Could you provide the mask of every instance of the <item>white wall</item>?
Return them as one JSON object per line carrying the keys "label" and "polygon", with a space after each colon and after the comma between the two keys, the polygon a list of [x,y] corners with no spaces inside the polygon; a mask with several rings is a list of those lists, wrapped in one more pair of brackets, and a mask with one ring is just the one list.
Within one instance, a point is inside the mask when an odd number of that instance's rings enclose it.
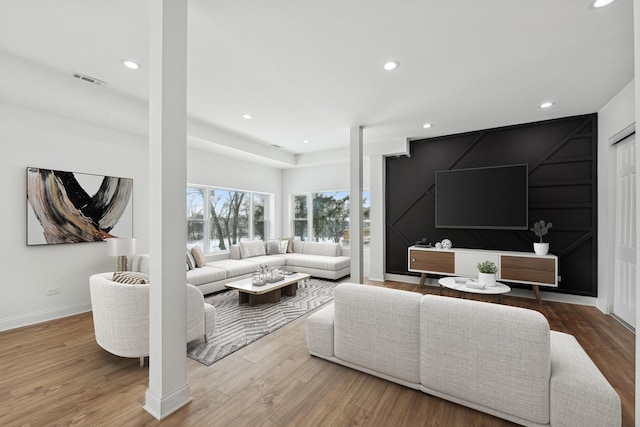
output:
{"label": "white wall", "polygon": [[[0,257],[3,276],[0,304],[0,331],[89,310],[90,306],[88,279],[91,274],[115,269],[115,259],[106,256],[105,242],[35,246],[26,246],[26,167],[31,166],[77,172],[133,178],[133,234],[140,239],[141,249],[145,251],[148,238],[147,226],[148,208],[147,198],[148,176],[146,141],[139,137],[5,103],[0,103],[0,139],[2,146],[0,158],[0,186],[5,203],[0,211],[0,223],[4,225]],[[60,287],[60,295],[46,296],[46,289]]]}
{"label": "white wall", "polygon": [[197,149],[189,149],[187,157],[187,183],[220,187],[230,189],[269,193],[274,194],[274,205],[273,214],[274,222],[273,237],[281,237],[282,201],[287,198],[282,195],[282,170],[235,159],[223,157]]}
{"label": "white wall", "polygon": [[[0,102],[0,185],[5,203],[0,212],[0,221],[4,226],[0,256],[0,264],[4,277],[0,302],[0,331],[91,310],[88,277],[96,272],[113,271],[116,260],[106,256],[106,244],[102,242],[75,244],[32,246],[26,246],[26,167],[30,166],[68,171],[133,178],[133,229],[139,253],[148,252],[148,187],[148,145],[147,138],[6,103]],[[281,170],[221,157],[201,150],[188,149],[187,180],[191,183],[270,193],[275,195],[275,219],[280,218],[282,191]],[[58,287],[61,291],[60,295],[46,296],[46,289]],[[276,237],[280,234],[280,222],[275,221]]]}
{"label": "white wall", "polygon": [[[345,190],[349,190],[350,185],[349,172],[349,157],[335,161],[330,164],[320,165],[283,170],[282,175],[282,194],[284,195],[281,208],[283,213],[282,218],[282,235],[291,235],[292,231],[291,227],[292,223],[290,204],[290,196],[293,194]],[[363,185],[366,190],[370,189],[369,182],[369,165],[368,158],[365,158],[363,164]]]}
{"label": "white wall", "polygon": [[616,195],[615,191],[616,157],[615,147],[610,145],[609,138],[635,122],[635,89],[634,80],[626,86],[598,112],[598,292],[597,305],[599,309],[606,313],[611,313],[612,306],[614,274],[615,222],[615,213]]}

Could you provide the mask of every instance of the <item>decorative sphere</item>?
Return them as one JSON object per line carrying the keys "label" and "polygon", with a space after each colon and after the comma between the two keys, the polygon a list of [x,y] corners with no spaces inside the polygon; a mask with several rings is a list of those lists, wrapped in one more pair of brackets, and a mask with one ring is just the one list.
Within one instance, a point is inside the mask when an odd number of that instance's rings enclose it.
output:
{"label": "decorative sphere", "polygon": [[443,239],[441,243],[442,248],[445,249],[449,249],[452,247],[452,243],[451,240],[447,239]]}

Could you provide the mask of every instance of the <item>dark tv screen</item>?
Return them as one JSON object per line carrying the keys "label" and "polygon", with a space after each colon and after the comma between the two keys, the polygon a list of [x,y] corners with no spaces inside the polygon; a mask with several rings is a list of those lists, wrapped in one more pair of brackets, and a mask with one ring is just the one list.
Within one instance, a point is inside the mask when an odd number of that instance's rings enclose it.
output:
{"label": "dark tv screen", "polygon": [[518,230],[528,228],[528,168],[526,164],[513,165],[468,169],[459,169],[440,171],[435,172],[436,190],[435,228],[501,229]]}

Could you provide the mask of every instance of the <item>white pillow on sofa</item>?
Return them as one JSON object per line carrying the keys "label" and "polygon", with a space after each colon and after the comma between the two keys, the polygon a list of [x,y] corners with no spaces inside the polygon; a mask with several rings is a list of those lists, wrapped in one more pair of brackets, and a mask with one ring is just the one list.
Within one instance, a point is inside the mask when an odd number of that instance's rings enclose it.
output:
{"label": "white pillow on sofa", "polygon": [[242,259],[258,256],[262,256],[266,255],[265,244],[261,239],[256,241],[240,242],[239,245]]}
{"label": "white pillow on sofa", "polygon": [[281,249],[280,240],[268,240],[267,243],[266,254],[269,255],[277,255],[282,253]]}

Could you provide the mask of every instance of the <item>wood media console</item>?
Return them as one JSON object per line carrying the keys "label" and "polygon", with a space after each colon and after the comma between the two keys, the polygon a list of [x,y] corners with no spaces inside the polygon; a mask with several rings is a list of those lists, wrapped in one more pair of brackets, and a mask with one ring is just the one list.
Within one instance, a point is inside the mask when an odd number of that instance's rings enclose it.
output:
{"label": "wood media console", "polygon": [[455,248],[449,249],[440,249],[428,247],[410,246],[408,250],[408,271],[421,273],[420,285],[424,284],[427,273],[442,275],[469,277],[478,277],[477,262],[488,261],[494,262],[498,268],[496,276],[498,280],[531,285],[538,302],[542,303],[539,286],[558,287],[558,260],[556,255],[538,255],[534,253]]}

